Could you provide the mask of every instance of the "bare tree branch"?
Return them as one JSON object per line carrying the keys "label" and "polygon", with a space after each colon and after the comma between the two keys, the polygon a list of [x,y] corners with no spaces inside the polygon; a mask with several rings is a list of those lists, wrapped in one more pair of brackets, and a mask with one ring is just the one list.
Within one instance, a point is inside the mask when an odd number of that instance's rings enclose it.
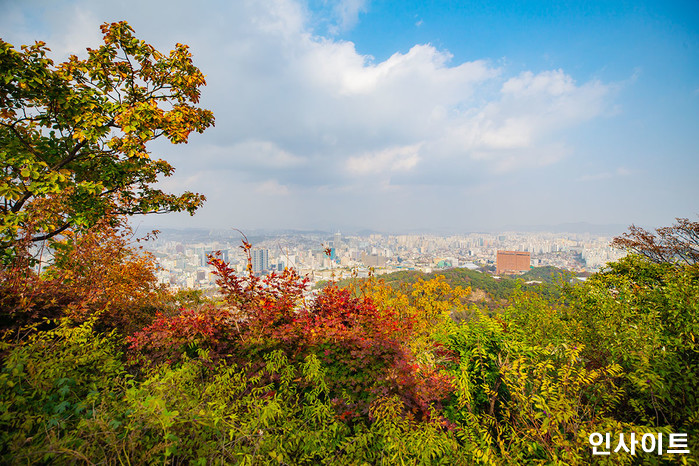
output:
{"label": "bare tree branch", "polygon": [[70,227],[71,223],[72,222],[67,222],[64,224],[59,228],[49,233],[39,236],[30,238],[33,243],[34,242],[43,241],[51,238],[61,233]]}
{"label": "bare tree branch", "polygon": [[683,263],[687,265],[699,264],[699,222],[693,222],[686,218],[677,218],[675,225],[656,229],[656,235],[632,224],[627,232],[616,238],[612,241],[612,246],[621,249],[626,249],[642,256],[653,262],[660,263]]}

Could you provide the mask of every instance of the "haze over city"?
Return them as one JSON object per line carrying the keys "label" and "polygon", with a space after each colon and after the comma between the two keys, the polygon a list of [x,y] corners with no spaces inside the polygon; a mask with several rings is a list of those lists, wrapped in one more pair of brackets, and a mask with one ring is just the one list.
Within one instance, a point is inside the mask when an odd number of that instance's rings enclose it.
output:
{"label": "haze over city", "polygon": [[178,42],[190,45],[195,64],[208,76],[200,105],[215,112],[216,127],[191,137],[188,145],[174,146],[163,140],[152,145],[153,156],[167,159],[178,171],[161,184],[171,192],[190,190],[207,195],[207,202],[194,217],[181,214],[144,218],[144,224],[156,227],[187,228],[295,229],[409,231],[414,230],[463,231],[577,223],[656,226],[670,225],[676,217],[696,217],[699,192],[699,6],[698,2],[525,2],[432,2],[308,1],[163,2],[28,1],[0,3],[1,37],[17,47],[40,39],[50,44],[55,62],[101,44],[100,23],[126,20],[144,40],[165,53]]}

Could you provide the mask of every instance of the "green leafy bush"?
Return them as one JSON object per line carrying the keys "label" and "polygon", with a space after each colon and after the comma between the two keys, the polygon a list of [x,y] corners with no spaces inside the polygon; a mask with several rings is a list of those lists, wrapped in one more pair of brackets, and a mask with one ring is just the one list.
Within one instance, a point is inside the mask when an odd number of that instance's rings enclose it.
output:
{"label": "green leafy bush", "polygon": [[2,457],[9,463],[21,460],[31,462],[50,459],[62,452],[69,455],[86,441],[71,434],[86,420],[93,417],[102,404],[119,396],[128,380],[123,361],[113,334],[95,335],[92,329],[94,323],[93,319],[75,328],[65,319],[53,330],[36,333],[25,342],[11,349],[5,342],[3,350],[8,352],[3,361],[0,377],[0,441]]}

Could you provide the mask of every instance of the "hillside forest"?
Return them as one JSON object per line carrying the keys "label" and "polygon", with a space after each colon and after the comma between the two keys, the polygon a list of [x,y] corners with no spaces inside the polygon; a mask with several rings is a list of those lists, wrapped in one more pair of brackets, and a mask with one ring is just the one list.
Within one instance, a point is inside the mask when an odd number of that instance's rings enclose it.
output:
{"label": "hillside forest", "polygon": [[[196,290],[171,291],[156,282],[157,263],[128,225],[129,215],[194,210],[205,200],[199,193],[169,194],[153,186],[158,176],[172,174],[173,167],[147,153],[146,143],[161,136],[179,144],[215,123],[210,112],[196,107],[204,80],[183,44],[166,55],[133,36],[133,30],[124,22],[103,25],[104,43],[83,60],[74,57],[54,67],[42,42],[19,50],[0,41],[0,159],[2,163],[0,225],[0,464],[350,464],[696,464],[699,442],[699,223],[686,219],[652,233],[635,226],[612,243],[630,254],[578,283],[559,270],[533,270],[533,277],[493,279],[484,273],[455,269],[432,275],[411,273],[327,283],[310,294],[307,279],[290,269],[258,277],[252,272],[251,245],[243,236],[241,247],[248,258],[247,274],[237,274],[215,253],[209,259],[217,277],[218,295],[208,298]],[[543,283],[526,285],[534,277]]]}

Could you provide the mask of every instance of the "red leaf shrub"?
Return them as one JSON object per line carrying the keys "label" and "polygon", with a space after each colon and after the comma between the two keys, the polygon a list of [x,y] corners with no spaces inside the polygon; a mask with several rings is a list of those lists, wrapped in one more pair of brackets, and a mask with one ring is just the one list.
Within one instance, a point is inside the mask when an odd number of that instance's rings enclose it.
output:
{"label": "red leaf shrub", "polygon": [[375,306],[371,299],[353,297],[348,290],[327,285],[308,305],[303,298],[309,279],[300,277],[295,271],[289,270],[260,277],[253,275],[250,254],[251,245],[245,241],[242,247],[248,256],[248,274],[239,276],[219,258],[211,257],[210,262],[215,268],[225,305],[218,307],[205,307],[198,311],[185,311],[174,317],[159,315],[155,322],[130,338],[132,352],[156,362],[174,362],[186,354],[192,357],[198,348],[207,349],[212,360],[223,358],[255,370],[263,354],[275,349],[282,349],[291,360],[299,362],[313,352],[324,364],[328,386],[335,399],[338,415],[345,419],[369,416],[369,406],[377,397],[399,395],[408,413],[419,419],[430,418],[432,409],[441,407],[440,403],[451,391],[451,379],[436,370],[418,366],[407,344],[412,333],[413,323],[411,318],[402,318],[391,308]]}
{"label": "red leaf shrub", "polygon": [[145,355],[148,361],[173,363],[184,356],[195,357],[198,349],[209,350],[214,359],[218,359],[230,347],[234,337],[231,314],[227,310],[210,306],[206,306],[199,310],[183,310],[180,314],[173,316],[168,316],[158,313],[154,322],[142,330],[127,338],[130,345],[132,358],[139,359]]}

